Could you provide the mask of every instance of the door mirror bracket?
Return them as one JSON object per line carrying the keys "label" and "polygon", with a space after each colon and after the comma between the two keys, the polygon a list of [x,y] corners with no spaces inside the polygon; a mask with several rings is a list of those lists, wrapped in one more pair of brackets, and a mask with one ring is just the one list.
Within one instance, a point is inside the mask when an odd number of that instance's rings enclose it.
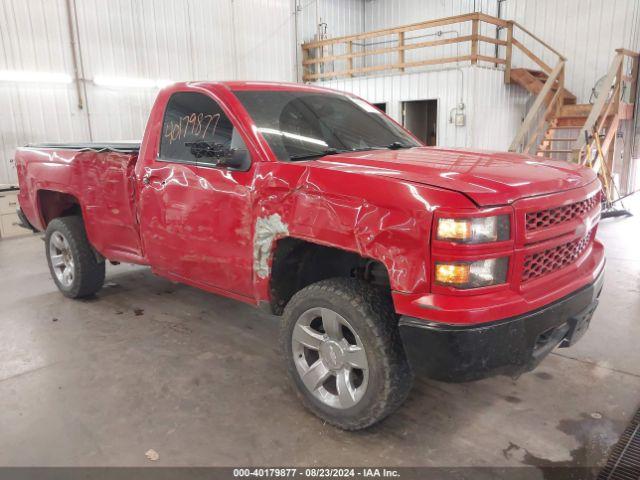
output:
{"label": "door mirror bracket", "polygon": [[[245,171],[249,169],[251,162],[251,158],[247,149],[225,149],[222,145],[208,142],[188,142],[184,145],[190,148],[190,153],[196,158],[197,163],[207,165]],[[214,161],[210,161],[202,162],[197,160],[204,157],[215,159]]]}

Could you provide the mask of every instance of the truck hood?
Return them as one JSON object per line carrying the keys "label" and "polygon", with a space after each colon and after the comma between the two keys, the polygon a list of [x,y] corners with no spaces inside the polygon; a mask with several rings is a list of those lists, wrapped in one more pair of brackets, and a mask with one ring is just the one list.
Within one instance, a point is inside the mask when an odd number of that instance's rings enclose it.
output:
{"label": "truck hood", "polygon": [[463,193],[480,206],[492,206],[509,204],[521,198],[536,196],[577,188],[589,184],[597,177],[592,170],[572,163],[513,153],[478,151],[463,149],[449,149],[434,147],[419,147],[400,150],[375,150],[332,155],[310,162],[317,167],[400,179],[406,181],[438,187]]}

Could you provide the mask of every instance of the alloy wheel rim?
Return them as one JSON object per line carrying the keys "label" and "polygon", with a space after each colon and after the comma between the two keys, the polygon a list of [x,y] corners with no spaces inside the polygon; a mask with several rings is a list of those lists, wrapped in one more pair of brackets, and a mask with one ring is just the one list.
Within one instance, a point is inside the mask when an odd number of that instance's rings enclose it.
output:
{"label": "alloy wheel rim", "polygon": [[49,255],[53,271],[60,283],[65,287],[71,287],[75,276],[75,266],[69,243],[64,235],[61,232],[57,231],[51,235],[49,243]]}
{"label": "alloy wheel rim", "polygon": [[362,400],[368,386],[369,370],[366,352],[359,336],[346,319],[336,312],[328,308],[317,307],[305,311],[295,323],[292,336],[292,348],[296,369],[305,387],[313,396],[324,404],[337,409],[344,409],[352,407]]}

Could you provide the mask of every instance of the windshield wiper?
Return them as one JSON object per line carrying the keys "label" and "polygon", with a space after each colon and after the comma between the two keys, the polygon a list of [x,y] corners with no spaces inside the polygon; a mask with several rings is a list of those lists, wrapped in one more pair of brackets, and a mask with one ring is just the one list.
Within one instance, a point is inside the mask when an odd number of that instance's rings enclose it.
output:
{"label": "windshield wiper", "polygon": [[414,146],[400,143],[401,142],[394,142],[385,146],[372,146],[344,149],[328,148],[320,152],[305,154],[293,155],[288,158],[292,161],[299,160],[305,160],[329,155],[333,155],[341,153],[346,153],[382,149],[388,148],[392,150],[406,148],[411,148]]}
{"label": "windshield wiper", "polygon": [[400,142],[396,141],[386,146],[386,148],[393,150],[407,148],[412,148],[413,146],[411,145],[403,144]]}
{"label": "windshield wiper", "polygon": [[289,160],[295,161],[296,160],[302,160],[315,158],[340,153],[340,151],[334,148],[328,148],[320,152],[305,154],[293,155],[289,157]]}

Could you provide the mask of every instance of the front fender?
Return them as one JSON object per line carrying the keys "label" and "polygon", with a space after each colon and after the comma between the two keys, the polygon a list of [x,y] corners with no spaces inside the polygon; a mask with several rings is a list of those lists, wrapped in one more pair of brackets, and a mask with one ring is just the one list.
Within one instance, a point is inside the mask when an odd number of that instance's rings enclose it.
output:
{"label": "front fender", "polygon": [[[387,269],[392,290],[405,293],[429,291],[429,238],[433,211],[440,206],[460,204],[464,208],[473,208],[473,204],[465,197],[458,193],[395,179],[365,176],[348,172],[330,171],[295,164],[279,163],[273,166],[276,170],[262,176],[265,181],[256,191],[260,192],[255,204],[256,224],[277,218],[277,224],[269,248],[256,249],[263,255],[272,256],[272,247],[277,239],[288,236],[327,246],[343,249],[381,262]],[[260,299],[266,299],[268,294],[268,274],[263,271],[261,276],[254,275]],[[253,233],[256,241],[264,229]],[[269,265],[270,258],[264,262]]]}

